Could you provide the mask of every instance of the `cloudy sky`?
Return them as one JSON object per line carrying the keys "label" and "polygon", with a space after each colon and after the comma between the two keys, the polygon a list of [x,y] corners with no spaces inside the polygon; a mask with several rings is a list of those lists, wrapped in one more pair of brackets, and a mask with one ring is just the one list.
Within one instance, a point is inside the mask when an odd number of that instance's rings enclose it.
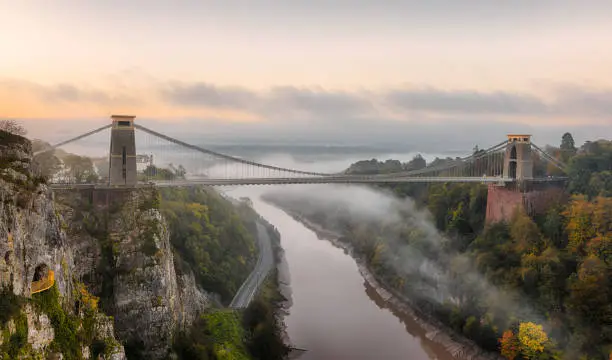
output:
{"label": "cloudy sky", "polygon": [[558,141],[565,130],[573,131],[578,141],[609,136],[612,118],[612,1],[518,0],[511,1],[403,0],[243,0],[167,0],[97,0],[0,0],[0,117],[24,120],[32,136],[52,139],[105,124],[111,113],[134,113],[142,124],[178,136],[213,136],[218,139],[253,139],[318,140],[329,143],[357,142],[430,144],[456,146],[497,143],[509,132],[531,132],[541,143]]}

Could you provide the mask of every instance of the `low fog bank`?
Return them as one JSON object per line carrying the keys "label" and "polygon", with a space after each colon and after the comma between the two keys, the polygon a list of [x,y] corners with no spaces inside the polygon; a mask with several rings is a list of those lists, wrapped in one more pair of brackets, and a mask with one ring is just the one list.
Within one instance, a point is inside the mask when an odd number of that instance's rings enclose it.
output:
{"label": "low fog bank", "polygon": [[[387,192],[362,186],[307,185],[281,188],[268,188],[261,198],[283,208],[299,214],[305,218],[353,239],[360,238],[358,246],[372,251],[360,254],[370,258],[365,260],[380,267],[383,273],[395,273],[403,279],[397,289],[429,302],[439,304],[452,304],[460,308],[478,308],[486,310],[491,322],[499,326],[507,326],[511,318],[547,325],[544,316],[538,314],[525,298],[514,292],[498,288],[487,281],[475,267],[474,262],[469,256],[451,251],[448,245],[453,240],[444,236],[436,229],[429,212],[418,209],[411,199],[400,199]],[[386,282],[399,283],[398,279],[390,275]],[[389,266],[393,271],[385,271]]]}

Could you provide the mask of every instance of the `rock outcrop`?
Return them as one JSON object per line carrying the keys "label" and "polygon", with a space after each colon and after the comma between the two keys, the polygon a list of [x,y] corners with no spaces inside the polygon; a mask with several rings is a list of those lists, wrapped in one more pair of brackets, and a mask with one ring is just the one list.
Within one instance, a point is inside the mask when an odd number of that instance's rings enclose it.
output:
{"label": "rock outcrop", "polygon": [[[3,290],[3,317],[8,318],[5,324],[0,322],[2,335],[0,339],[0,358],[41,359],[54,354],[59,356],[58,345],[58,330],[63,331],[64,323],[54,322],[50,320],[49,307],[56,306],[54,315],[74,319],[74,324],[85,321],[85,314],[74,308],[74,304],[81,299],[74,278],[74,252],[67,240],[49,192],[43,181],[34,174],[31,168],[32,160],[31,143],[23,137],[0,131],[0,286]],[[75,344],[88,350],[94,340],[117,346],[107,347],[101,358],[120,360],[125,358],[123,347],[116,341],[112,330],[104,334],[93,332],[88,339],[80,339],[80,344]],[[60,295],[56,298],[50,298],[43,304],[41,299],[31,299],[32,284],[42,276],[48,276],[52,270],[51,292]],[[87,320],[95,315],[94,324],[105,324],[112,329],[112,324],[107,317],[93,309]]]}
{"label": "rock outcrop", "polygon": [[[189,326],[200,312],[209,306],[210,301],[208,295],[196,285],[192,272],[176,274],[173,254],[166,222],[157,208],[158,194],[155,189],[136,189],[119,194],[105,190],[96,190],[94,194],[90,193],[59,195],[57,201],[63,205],[61,211],[63,221],[69,225],[69,241],[77,253],[76,272],[102,300],[104,310],[114,317],[117,337],[126,344],[127,349],[153,359],[162,359],[168,355],[174,333]],[[90,203],[88,199],[97,199]]]}
{"label": "rock outcrop", "polygon": [[[158,209],[159,195],[155,189],[142,189],[125,191],[91,190],[52,193],[33,170],[31,144],[27,139],[0,131],[0,288],[9,288],[20,299],[28,299],[14,315],[0,330],[0,359],[9,347],[2,346],[16,333],[27,328],[27,345],[22,349],[9,349],[23,358],[36,358],[51,355],[60,357],[58,334],[49,311],[36,302],[46,304],[50,299],[59,304],[52,311],[59,311],[78,327],[70,330],[79,334],[78,339],[78,357],[124,360],[126,351],[133,350],[150,359],[162,359],[168,355],[174,333],[189,326],[201,311],[210,306],[210,296],[197,286],[193,273],[187,270],[177,274],[166,222]],[[54,277],[53,293],[58,297],[31,295],[33,282],[51,271]],[[49,297],[43,301],[36,297]]]}

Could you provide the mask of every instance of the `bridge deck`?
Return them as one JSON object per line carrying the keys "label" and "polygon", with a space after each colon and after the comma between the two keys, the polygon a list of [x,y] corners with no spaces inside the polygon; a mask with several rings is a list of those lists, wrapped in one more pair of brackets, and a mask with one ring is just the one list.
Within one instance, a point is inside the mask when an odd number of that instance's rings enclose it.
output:
{"label": "bridge deck", "polygon": [[[218,179],[211,179],[207,178],[163,181],[154,181],[146,183],[140,183],[130,188],[209,186],[264,185],[301,184],[370,184],[411,183],[464,183],[503,184],[517,181],[511,178],[491,177],[401,177],[339,176],[335,177],[331,176],[323,177],[271,178]],[[53,184],[49,186],[55,190],[94,189],[126,189],[127,186],[102,184]],[[535,182],[541,182],[562,181],[566,178],[556,177],[558,178],[538,178],[528,179],[528,181]]]}

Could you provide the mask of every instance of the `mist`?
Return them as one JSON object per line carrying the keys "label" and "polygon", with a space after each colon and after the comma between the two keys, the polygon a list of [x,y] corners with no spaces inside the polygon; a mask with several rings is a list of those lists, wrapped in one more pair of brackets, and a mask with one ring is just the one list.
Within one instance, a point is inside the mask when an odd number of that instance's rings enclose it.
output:
{"label": "mist", "polygon": [[[363,229],[377,229],[388,251],[383,251],[381,262],[393,268],[398,275],[405,279],[412,292],[422,300],[439,304],[452,304],[461,307],[472,298],[478,304],[487,304],[486,312],[493,315],[493,323],[507,323],[508,319],[515,318],[543,325],[546,330],[551,329],[544,316],[533,308],[529,300],[518,293],[499,288],[489,282],[476,268],[473,260],[466,255],[449,251],[447,244],[453,240],[446,237],[437,230],[428,211],[417,208],[411,199],[400,199],[389,192],[364,186],[348,185],[305,185],[277,188],[266,188],[262,198],[280,207],[302,215],[307,219],[311,219],[318,214],[324,228],[341,233],[347,231],[347,219]],[[374,246],[381,241],[371,236],[368,240]],[[419,241],[406,243],[406,232],[410,233],[408,237]]]}

